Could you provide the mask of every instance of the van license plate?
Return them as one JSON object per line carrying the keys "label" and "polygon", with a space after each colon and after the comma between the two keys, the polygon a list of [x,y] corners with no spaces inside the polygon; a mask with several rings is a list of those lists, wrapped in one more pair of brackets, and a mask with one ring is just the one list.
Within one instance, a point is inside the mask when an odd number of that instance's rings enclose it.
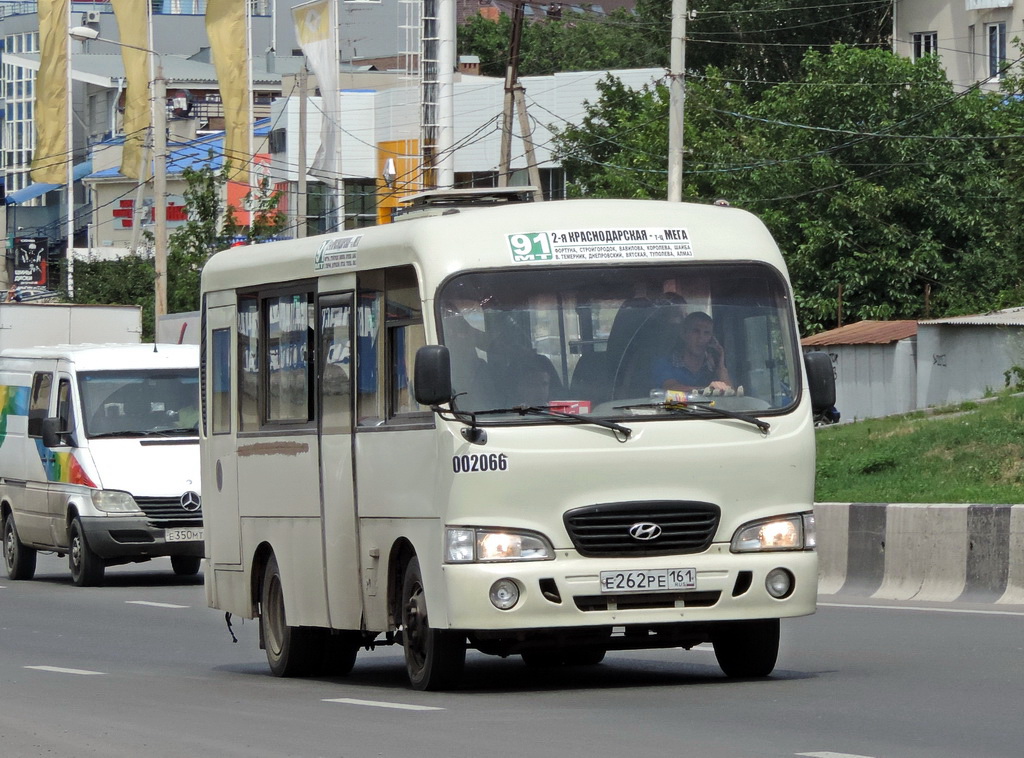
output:
{"label": "van license plate", "polygon": [[612,571],[601,571],[600,576],[601,592],[608,593],[653,592],[684,590],[696,589],[696,568],[691,568],[673,569]]}
{"label": "van license plate", "polygon": [[175,529],[167,529],[165,533],[165,538],[166,542],[180,542],[203,541],[204,535],[202,528],[177,528]]}

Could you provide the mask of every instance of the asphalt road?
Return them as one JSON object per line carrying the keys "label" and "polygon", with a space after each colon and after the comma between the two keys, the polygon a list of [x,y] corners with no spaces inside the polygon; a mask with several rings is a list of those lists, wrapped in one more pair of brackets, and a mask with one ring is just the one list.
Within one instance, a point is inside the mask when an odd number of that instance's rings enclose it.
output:
{"label": "asphalt road", "polygon": [[184,581],[172,575],[168,561],[109,569],[107,587],[82,589],[72,586],[64,561],[41,555],[36,581],[0,581],[0,756],[75,756],[209,756],[452,757],[641,756],[869,758],[1020,757],[1024,754],[1024,607],[943,605],[915,607],[825,598],[817,615],[784,623],[780,664],[770,680],[728,682],[719,671],[710,648],[610,654],[601,666],[536,673],[516,659],[503,660],[469,653],[465,686],[454,693],[420,693],[406,688],[401,651],[392,647],[361,654],[350,677],[283,681],[269,675],[254,622],[234,623],[235,645],[220,613],[206,608],[201,578]]}

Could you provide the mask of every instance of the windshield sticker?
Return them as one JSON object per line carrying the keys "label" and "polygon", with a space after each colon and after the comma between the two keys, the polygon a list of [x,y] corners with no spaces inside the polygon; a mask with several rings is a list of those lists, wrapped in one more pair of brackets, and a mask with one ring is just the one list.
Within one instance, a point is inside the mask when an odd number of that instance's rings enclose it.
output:
{"label": "windshield sticker", "polygon": [[507,241],[514,262],[617,261],[636,259],[656,259],[689,258],[693,255],[690,239],[686,230],[681,228],[610,228],[604,229],[565,230],[525,233],[507,235]]}
{"label": "windshield sticker", "polygon": [[353,268],[357,266],[357,250],[362,234],[332,239],[322,243],[315,253],[314,262],[314,270],[319,271]]}

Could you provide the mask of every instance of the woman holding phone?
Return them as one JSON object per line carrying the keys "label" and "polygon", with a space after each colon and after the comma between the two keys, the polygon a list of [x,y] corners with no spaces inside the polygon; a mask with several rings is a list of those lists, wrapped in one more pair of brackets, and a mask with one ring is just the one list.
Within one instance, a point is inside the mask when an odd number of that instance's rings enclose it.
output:
{"label": "woman holding phone", "polygon": [[688,314],[683,321],[679,338],[670,355],[654,360],[652,367],[652,386],[668,390],[689,390],[710,388],[723,391],[732,389],[732,383],[725,363],[724,349],[714,335],[712,318],[704,312],[698,311]]}

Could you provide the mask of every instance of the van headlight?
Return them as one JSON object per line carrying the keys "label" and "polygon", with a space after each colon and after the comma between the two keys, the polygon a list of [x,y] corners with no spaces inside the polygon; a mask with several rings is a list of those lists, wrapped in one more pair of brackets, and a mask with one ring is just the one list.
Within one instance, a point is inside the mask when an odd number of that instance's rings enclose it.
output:
{"label": "van headlight", "polygon": [[445,561],[449,563],[549,560],[553,558],[553,549],[543,536],[531,532],[482,528],[472,528],[452,527],[446,529]]}
{"label": "van headlight", "polygon": [[91,495],[92,503],[100,511],[111,513],[141,513],[142,511],[130,493],[116,490],[92,490]]}
{"label": "van headlight", "polygon": [[813,513],[803,513],[751,522],[740,527],[733,536],[730,547],[732,552],[773,551],[814,549],[816,543]]}

